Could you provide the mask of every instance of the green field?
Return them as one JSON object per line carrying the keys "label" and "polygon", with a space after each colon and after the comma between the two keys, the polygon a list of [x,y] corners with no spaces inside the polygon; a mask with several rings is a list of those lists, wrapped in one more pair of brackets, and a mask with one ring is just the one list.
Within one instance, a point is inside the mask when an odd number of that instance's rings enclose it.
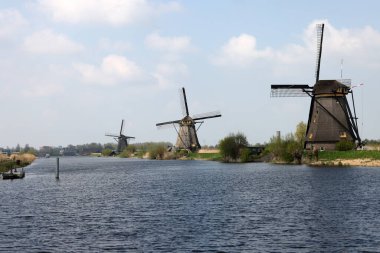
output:
{"label": "green field", "polygon": [[342,159],[350,160],[353,159],[365,159],[380,160],[380,151],[368,150],[353,150],[351,151],[323,151],[318,154],[320,160],[333,161],[333,160]]}

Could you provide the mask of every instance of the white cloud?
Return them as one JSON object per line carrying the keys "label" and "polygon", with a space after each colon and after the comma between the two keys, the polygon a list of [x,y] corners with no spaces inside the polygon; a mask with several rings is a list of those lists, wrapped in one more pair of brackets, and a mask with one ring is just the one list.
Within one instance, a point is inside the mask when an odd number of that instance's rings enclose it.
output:
{"label": "white cloud", "polygon": [[380,67],[380,33],[372,28],[368,26],[361,29],[337,29],[327,20],[315,20],[306,28],[303,34],[303,43],[296,45],[288,45],[281,49],[276,50],[273,64],[275,66],[274,71],[280,74],[285,74],[292,69],[297,71],[292,71],[295,73],[307,65],[314,66],[317,48],[316,43],[316,24],[325,23],[322,56],[322,69],[324,74],[329,71],[329,64],[333,64],[338,65],[343,57],[357,67],[363,67],[363,66],[376,68]]}
{"label": "white cloud", "polygon": [[101,65],[99,67],[93,65],[80,63],[74,64],[75,69],[80,73],[82,77],[85,82],[90,83],[104,85],[115,85],[121,82],[132,81],[138,80],[142,78],[142,72],[139,66],[135,63],[122,56],[118,55],[109,55],[103,58]]}
{"label": "white cloud", "polygon": [[104,23],[117,26],[118,25],[125,25],[156,16],[166,12],[171,12],[180,10],[180,4],[174,1],[162,4],[152,3],[146,0],[99,0],[95,1],[91,0],[78,0],[74,1],[60,0],[40,0],[39,3],[40,7],[56,21],[71,23],[90,23],[94,22],[99,23]]}
{"label": "white cloud", "polygon": [[178,53],[190,50],[191,48],[191,40],[190,38],[186,36],[174,37],[163,37],[156,32],[147,36],[145,40],[145,44],[150,48],[168,52]]}
{"label": "white cloud", "polygon": [[188,76],[188,68],[185,64],[177,62],[173,63],[162,63],[158,65],[157,66],[153,75],[156,79],[160,88],[166,88],[172,86],[176,86],[179,82],[183,82],[184,78]]}
{"label": "white cloud", "polygon": [[[369,66],[378,67],[380,60],[380,32],[368,26],[361,29],[337,29],[326,20],[315,20],[307,26],[302,35],[303,41],[298,44],[287,44],[283,48],[275,49],[268,47],[262,50],[257,49],[256,43],[256,39],[253,35],[245,34],[235,37],[230,38],[220,49],[218,55],[212,59],[214,64],[219,65],[223,65],[245,67],[250,66],[259,60],[264,60],[269,63],[278,74],[283,74],[291,69],[303,68],[305,64],[313,65],[316,52],[316,24],[324,23],[325,25],[322,60],[333,60],[339,62],[341,58],[349,58],[358,63],[360,62]],[[265,62],[260,61],[260,65]]]}
{"label": "white cloud", "polygon": [[269,58],[273,57],[272,49],[268,48],[262,50],[258,50],[256,44],[256,39],[254,36],[247,34],[242,34],[238,36],[230,38],[229,40],[221,49],[218,56],[213,59],[213,62],[218,65],[232,65],[245,66],[251,64],[255,61],[259,59]]}
{"label": "white cloud", "polygon": [[25,39],[24,43],[24,47],[26,51],[33,53],[42,54],[60,54],[75,53],[83,50],[83,46],[79,44],[72,41],[64,35],[56,33],[50,30],[43,30],[34,33]]}
{"label": "white cloud", "polygon": [[7,37],[13,34],[19,30],[21,28],[27,24],[27,22],[24,18],[17,10],[9,9],[3,9],[5,10],[0,10],[0,39],[3,38]]}

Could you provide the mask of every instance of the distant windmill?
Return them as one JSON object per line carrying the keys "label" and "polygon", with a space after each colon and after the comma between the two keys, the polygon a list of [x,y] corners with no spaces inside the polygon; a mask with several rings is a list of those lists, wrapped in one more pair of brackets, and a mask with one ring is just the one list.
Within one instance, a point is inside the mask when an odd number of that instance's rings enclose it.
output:
{"label": "distant windmill", "polygon": [[121,153],[128,145],[128,141],[129,139],[133,139],[136,137],[127,136],[123,134],[124,126],[124,120],[122,120],[121,125],[120,131],[119,135],[115,134],[105,134],[106,136],[113,137],[118,143],[118,144],[117,148],[116,153]]}
{"label": "distant windmill", "polygon": [[[355,142],[359,147],[362,143],[359,135],[353,95],[350,85],[352,81],[348,79],[342,80],[319,80],[320,66],[323,40],[324,24],[319,24],[317,27],[317,42],[316,79],[314,86],[297,84],[271,85],[271,97],[296,97],[309,96],[311,100],[307,129],[305,139],[305,149],[334,149],[337,142],[344,140]],[[352,112],[346,96],[351,93],[353,110],[354,114]]]}
{"label": "distant windmill", "polygon": [[[159,123],[156,124],[158,127],[166,125],[173,125],[176,130],[178,135],[175,147],[179,149],[186,149],[191,151],[195,151],[201,148],[198,140],[197,133],[198,129],[204,122],[203,120],[211,118],[222,117],[219,111],[201,114],[190,117],[185,90],[186,89],[182,87],[180,96],[181,98],[181,103],[183,111],[183,118],[178,120],[171,121]],[[178,131],[176,127],[177,123],[180,126]],[[199,123],[200,124],[198,128],[194,126]]]}

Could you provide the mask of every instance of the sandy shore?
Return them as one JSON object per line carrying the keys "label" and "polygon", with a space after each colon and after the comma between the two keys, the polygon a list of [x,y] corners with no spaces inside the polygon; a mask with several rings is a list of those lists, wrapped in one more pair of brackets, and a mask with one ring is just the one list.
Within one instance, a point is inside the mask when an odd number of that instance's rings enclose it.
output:
{"label": "sandy shore", "polygon": [[380,167],[380,160],[364,159],[350,159],[352,160],[346,159],[336,159],[338,160],[328,161],[320,161],[311,163],[311,165],[323,166],[323,165],[342,166],[354,166],[373,167]]}

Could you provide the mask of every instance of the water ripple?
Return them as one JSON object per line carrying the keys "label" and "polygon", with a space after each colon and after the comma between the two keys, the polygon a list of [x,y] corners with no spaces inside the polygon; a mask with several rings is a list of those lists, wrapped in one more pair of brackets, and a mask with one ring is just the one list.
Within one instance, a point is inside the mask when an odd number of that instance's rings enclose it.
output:
{"label": "water ripple", "polygon": [[304,166],[276,166],[265,164],[226,164],[198,161],[154,161],[108,158],[61,158],[61,176],[59,182],[54,179],[55,159],[40,159],[26,169],[26,177],[22,180],[0,181],[1,202],[0,217],[0,251],[27,252],[238,252],[335,252],[380,251],[380,219],[378,213],[380,206],[380,168],[311,168]]}

